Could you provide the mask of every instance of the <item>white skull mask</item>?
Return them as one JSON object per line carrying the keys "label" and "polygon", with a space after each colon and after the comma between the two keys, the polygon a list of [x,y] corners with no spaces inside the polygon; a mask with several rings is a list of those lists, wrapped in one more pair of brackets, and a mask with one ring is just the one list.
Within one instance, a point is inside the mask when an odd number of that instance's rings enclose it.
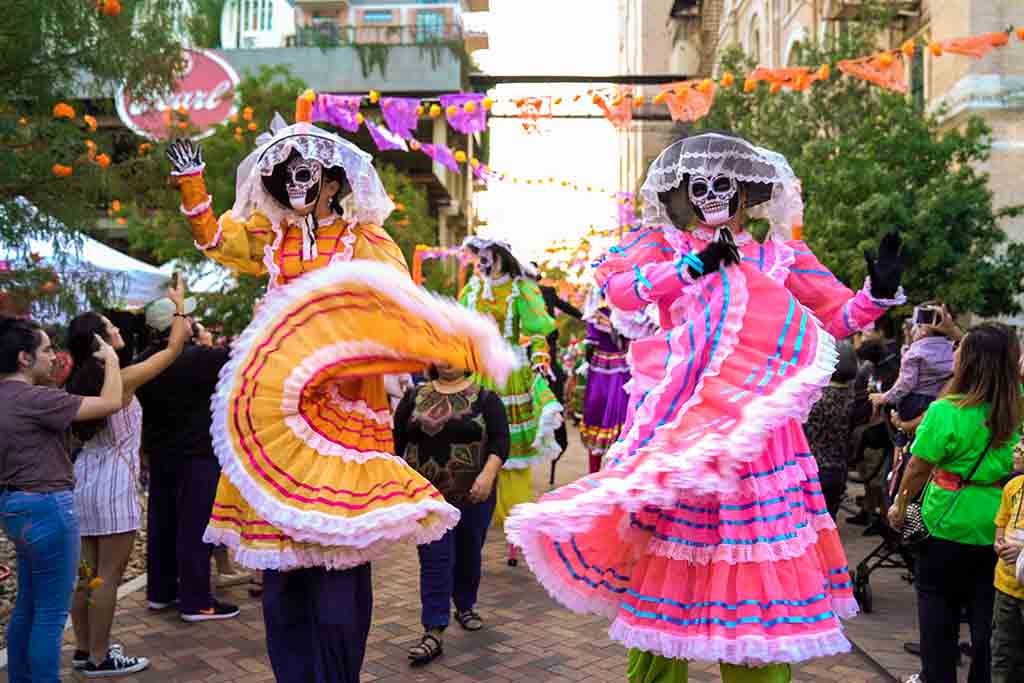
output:
{"label": "white skull mask", "polygon": [[491,277],[495,264],[495,256],[492,249],[487,248],[480,251],[478,255],[478,267],[482,275],[486,277]]}
{"label": "white skull mask", "polygon": [[319,195],[319,187],[322,176],[322,166],[320,162],[296,157],[286,167],[287,174],[286,187],[291,207],[301,213],[307,213],[313,209]]}
{"label": "white skull mask", "polygon": [[733,217],[735,210],[732,206],[732,201],[738,190],[738,183],[733,177],[726,175],[717,175],[710,177],[695,175],[690,178],[688,189],[690,203],[697,212],[703,223],[709,226],[718,226],[728,222]]}

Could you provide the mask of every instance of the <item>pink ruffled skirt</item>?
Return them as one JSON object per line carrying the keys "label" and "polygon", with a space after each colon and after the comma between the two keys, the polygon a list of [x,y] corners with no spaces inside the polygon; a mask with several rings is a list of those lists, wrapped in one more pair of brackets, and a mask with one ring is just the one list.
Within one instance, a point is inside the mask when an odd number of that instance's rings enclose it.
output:
{"label": "pink ruffled skirt", "polygon": [[607,469],[555,491],[537,503],[516,507],[505,528],[522,548],[531,568],[554,598],[575,611],[606,614],[612,621],[610,636],[626,645],[666,657],[750,665],[800,661],[850,650],[838,619],[857,613],[847,564],[834,524],[827,512],[815,466],[800,425],[835,367],[834,342],[780,284],[742,265],[703,279],[690,290],[686,323],[664,335],[635,342],[631,350],[634,379],[631,395],[631,419],[609,452]]}

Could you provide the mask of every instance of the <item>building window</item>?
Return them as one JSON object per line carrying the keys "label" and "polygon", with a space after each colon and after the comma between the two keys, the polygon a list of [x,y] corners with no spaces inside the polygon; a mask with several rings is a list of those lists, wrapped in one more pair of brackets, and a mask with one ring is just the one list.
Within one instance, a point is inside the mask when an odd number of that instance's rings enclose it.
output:
{"label": "building window", "polygon": [[235,0],[230,4],[231,18],[241,32],[267,32],[273,29],[274,0]]}
{"label": "building window", "polygon": [[416,29],[418,42],[432,42],[444,40],[445,14],[439,11],[431,11],[419,10],[416,15]]}
{"label": "building window", "polygon": [[363,19],[364,23],[385,24],[392,22],[392,12],[389,10],[368,10],[363,13]]}

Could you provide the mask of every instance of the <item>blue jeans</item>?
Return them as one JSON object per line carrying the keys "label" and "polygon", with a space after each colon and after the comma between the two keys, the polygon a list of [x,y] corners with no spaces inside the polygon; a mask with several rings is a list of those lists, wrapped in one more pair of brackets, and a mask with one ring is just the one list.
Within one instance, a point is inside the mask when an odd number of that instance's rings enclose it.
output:
{"label": "blue jeans", "polygon": [[9,661],[8,672],[10,683],[59,683],[61,643],[71,604],[72,595],[77,576],[80,549],[79,526],[74,506],[73,491],[50,493],[9,492],[0,494],[0,517],[6,534],[16,548],[18,586],[15,606],[10,618],[7,635]]}
{"label": "blue jeans", "polygon": [[422,624],[427,629],[448,627],[452,601],[458,611],[471,610],[475,606],[481,577],[482,551],[496,506],[496,491],[486,502],[459,507],[462,516],[456,527],[450,530],[440,539],[432,543],[418,546],[422,611]]}

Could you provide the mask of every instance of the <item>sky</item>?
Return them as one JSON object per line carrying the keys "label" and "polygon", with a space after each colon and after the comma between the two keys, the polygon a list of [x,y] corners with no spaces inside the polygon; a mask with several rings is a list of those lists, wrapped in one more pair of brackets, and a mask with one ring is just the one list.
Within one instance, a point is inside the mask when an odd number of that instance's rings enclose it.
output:
{"label": "sky", "polygon": [[[478,58],[484,71],[496,74],[568,74],[606,75],[618,72],[618,32],[616,0],[491,0],[487,27],[491,49]],[[519,120],[491,118],[491,166],[512,176],[565,178],[611,191],[618,190],[617,132],[605,119],[541,121],[541,133],[525,133]],[[614,225],[617,206],[607,196],[567,190],[559,186],[514,184],[507,182],[494,182],[486,192],[477,194],[477,208],[486,225],[480,228],[481,235],[504,238],[524,257],[538,258],[552,241],[580,238],[593,225],[604,227]],[[538,86],[509,85],[496,87],[491,96],[537,96],[576,92],[589,86]]]}

